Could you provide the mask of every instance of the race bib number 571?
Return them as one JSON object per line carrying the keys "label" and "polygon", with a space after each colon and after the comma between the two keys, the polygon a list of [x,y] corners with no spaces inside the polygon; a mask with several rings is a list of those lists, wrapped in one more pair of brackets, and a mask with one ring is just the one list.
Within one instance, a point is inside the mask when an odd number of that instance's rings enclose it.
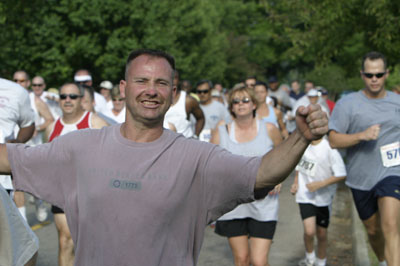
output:
{"label": "race bib number 571", "polygon": [[400,142],[396,142],[381,147],[380,149],[382,160],[384,167],[391,167],[400,165]]}

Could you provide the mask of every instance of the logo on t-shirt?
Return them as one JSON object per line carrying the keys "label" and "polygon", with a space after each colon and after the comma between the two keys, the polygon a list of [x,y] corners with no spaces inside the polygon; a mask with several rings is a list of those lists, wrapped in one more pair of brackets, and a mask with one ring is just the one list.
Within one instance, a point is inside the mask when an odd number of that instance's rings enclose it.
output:
{"label": "logo on t-shirt", "polygon": [[126,190],[141,190],[141,182],[135,182],[123,180],[115,179],[111,179],[110,182],[110,186],[113,188],[121,189]]}
{"label": "logo on t-shirt", "polygon": [[9,98],[2,96],[0,96],[0,108],[3,108],[7,106],[9,101]]}

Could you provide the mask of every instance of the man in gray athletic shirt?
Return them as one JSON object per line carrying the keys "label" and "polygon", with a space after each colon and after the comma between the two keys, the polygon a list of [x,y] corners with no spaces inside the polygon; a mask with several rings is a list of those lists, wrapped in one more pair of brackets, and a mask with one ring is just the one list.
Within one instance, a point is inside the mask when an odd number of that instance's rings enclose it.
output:
{"label": "man in gray athletic shirt", "polygon": [[0,145],[0,173],[8,173],[12,170],[15,177],[14,182],[17,188],[31,193],[65,210],[75,247],[75,265],[119,265],[139,265],[184,266],[195,265],[200,251],[206,225],[239,204],[265,196],[275,185],[282,182],[295,167],[311,140],[321,138],[328,130],[327,117],[316,104],[300,108],[297,117],[297,130],[283,143],[263,157],[246,157],[234,155],[215,145],[186,138],[179,134],[163,128],[164,116],[172,101],[174,90],[173,81],[175,66],[173,57],[159,50],[137,50],[129,55],[126,66],[125,79],[120,81],[121,97],[126,98],[126,122],[97,130],[93,129],[78,130],[54,139],[51,143],[30,147],[20,144]]}
{"label": "man in gray athletic shirt", "polygon": [[332,148],[347,148],[347,168],[348,174],[346,184],[351,188],[356,206],[360,217],[366,227],[371,245],[381,264],[379,265],[400,265],[400,157],[400,96],[384,89],[385,81],[389,74],[384,55],[377,52],[370,52],[364,56],[360,73],[365,85],[364,89],[346,96],[341,99],[334,108],[329,124],[329,140]]}
{"label": "man in gray athletic shirt", "polygon": [[213,99],[211,92],[213,86],[212,85],[211,81],[207,80],[200,80],[196,86],[196,92],[200,100],[200,107],[204,114],[205,120],[205,124],[201,133],[199,137],[200,140],[209,142],[211,137],[211,131],[216,127],[219,122],[223,121],[228,124],[231,120],[230,115],[227,108],[223,104],[218,101]]}

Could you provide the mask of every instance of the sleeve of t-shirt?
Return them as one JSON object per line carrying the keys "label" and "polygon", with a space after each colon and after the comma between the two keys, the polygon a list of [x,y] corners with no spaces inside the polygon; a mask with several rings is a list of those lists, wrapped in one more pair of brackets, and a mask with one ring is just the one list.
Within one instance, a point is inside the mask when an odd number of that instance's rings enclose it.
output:
{"label": "sleeve of t-shirt", "polygon": [[335,107],[329,120],[329,130],[333,130],[339,133],[343,133],[343,134],[347,133],[347,131],[349,127],[350,117],[348,114],[348,109],[345,101],[343,99],[338,101]]}
{"label": "sleeve of t-shirt", "polygon": [[16,189],[30,193],[53,204],[62,208],[64,207],[66,191],[72,191],[72,185],[74,181],[74,166],[71,159],[70,152],[71,143],[66,136],[56,138],[53,142],[33,147],[22,144],[7,144],[7,150],[13,176],[13,182]]}
{"label": "sleeve of t-shirt", "polygon": [[29,94],[27,93],[22,93],[21,95],[21,99],[18,104],[19,104],[20,116],[18,120],[18,124],[20,128],[24,128],[30,126],[34,121],[34,114],[30,104]]}
{"label": "sleeve of t-shirt", "polygon": [[261,161],[261,157],[248,157],[235,155],[219,147],[215,147],[215,148],[209,157],[204,171],[205,187],[205,201],[206,207],[209,212],[209,219],[214,220],[223,214],[235,208],[238,204],[250,202],[254,200],[254,190],[257,174]]}
{"label": "sleeve of t-shirt", "polygon": [[343,160],[341,156],[337,150],[335,149],[331,149],[330,154],[331,167],[333,172],[333,174],[335,177],[339,177],[346,176],[347,174],[345,165]]}

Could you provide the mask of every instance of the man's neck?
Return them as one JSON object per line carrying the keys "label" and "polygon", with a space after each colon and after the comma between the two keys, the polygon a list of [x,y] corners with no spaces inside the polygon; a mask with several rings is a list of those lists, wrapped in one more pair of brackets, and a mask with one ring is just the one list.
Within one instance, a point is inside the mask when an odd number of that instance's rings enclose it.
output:
{"label": "man's neck", "polygon": [[82,117],[85,112],[85,110],[81,109],[74,113],[68,114],[63,114],[62,119],[65,124],[73,124],[79,121]]}
{"label": "man's neck", "polygon": [[162,123],[158,125],[154,125],[154,127],[150,127],[142,124],[138,122],[124,122],[121,126],[120,131],[122,136],[127,139],[136,142],[141,143],[145,143],[152,142],[160,138],[163,133],[163,128]]}
{"label": "man's neck", "polygon": [[213,99],[212,98],[204,102],[200,102],[200,105],[204,105],[202,106],[208,105],[212,103]]}
{"label": "man's neck", "polygon": [[373,94],[371,93],[366,89],[364,89],[363,92],[366,97],[370,99],[380,99],[386,97],[387,92],[385,91],[387,90],[383,89],[377,94]]}

